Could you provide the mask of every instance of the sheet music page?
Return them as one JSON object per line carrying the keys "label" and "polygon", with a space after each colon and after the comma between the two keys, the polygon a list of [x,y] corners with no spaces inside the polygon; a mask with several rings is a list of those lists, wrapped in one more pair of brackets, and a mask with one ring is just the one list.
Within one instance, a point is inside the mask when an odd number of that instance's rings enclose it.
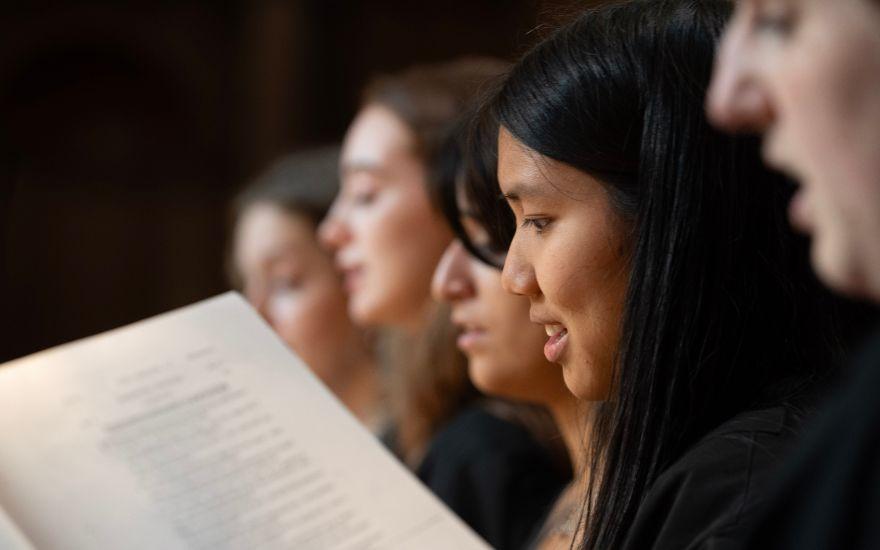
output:
{"label": "sheet music page", "polygon": [[237,294],[229,293],[174,312],[0,366],[0,499],[13,519],[40,550],[93,549],[189,549],[484,550],[489,547],[420,484],[349,413]]}
{"label": "sheet music page", "polygon": [[31,543],[8,516],[2,508],[0,508],[0,550],[35,550]]}

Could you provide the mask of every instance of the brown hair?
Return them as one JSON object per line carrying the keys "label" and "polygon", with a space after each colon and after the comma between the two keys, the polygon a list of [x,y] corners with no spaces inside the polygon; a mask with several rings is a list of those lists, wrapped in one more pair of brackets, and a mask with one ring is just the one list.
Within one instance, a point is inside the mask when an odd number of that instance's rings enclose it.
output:
{"label": "brown hair", "polygon": [[382,105],[396,114],[414,133],[417,145],[417,152],[426,162],[431,163],[462,112],[471,105],[474,99],[484,87],[502,76],[509,67],[508,63],[488,57],[466,57],[454,61],[432,65],[415,66],[397,74],[378,76],[367,86],[362,97],[362,105]]}
{"label": "brown hair", "polygon": [[327,213],[339,189],[338,169],[340,150],[338,145],[305,150],[285,155],[273,163],[237,195],[233,203],[233,213],[237,219],[248,207],[256,203],[266,203],[276,205],[293,214],[305,216],[317,226]]}
{"label": "brown hair", "polygon": [[[234,231],[239,220],[247,209],[256,204],[270,204],[278,207],[292,215],[306,217],[316,228],[326,215],[339,189],[338,169],[340,148],[337,144],[288,154],[275,161],[259,175],[247,184],[232,201],[229,226],[230,233]],[[229,247],[226,252],[225,268],[228,280],[236,287],[241,287],[240,275],[235,267],[233,250]],[[235,240],[230,237],[226,240],[231,243]]]}
{"label": "brown hair", "polygon": [[[410,466],[418,464],[430,440],[442,426],[464,407],[480,395],[468,379],[466,358],[457,350],[455,343],[456,332],[449,320],[449,311],[445,305],[434,304],[427,314],[422,332],[415,337],[391,332],[385,343],[386,359],[391,371],[389,383],[390,405],[396,429],[396,449]],[[507,67],[506,63],[488,58],[465,58],[451,62],[413,67],[396,74],[376,77],[364,90],[362,105],[380,105],[387,108],[400,118],[413,133],[416,141],[416,154],[424,160],[430,172],[445,139],[455,126],[457,118],[484,84],[503,73]],[[426,185],[425,191],[432,195],[432,189]]]}

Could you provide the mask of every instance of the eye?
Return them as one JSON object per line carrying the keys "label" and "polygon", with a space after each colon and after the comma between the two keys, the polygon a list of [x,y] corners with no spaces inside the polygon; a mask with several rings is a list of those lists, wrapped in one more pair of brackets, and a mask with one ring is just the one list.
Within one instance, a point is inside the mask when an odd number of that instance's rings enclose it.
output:
{"label": "eye", "polygon": [[784,7],[767,8],[768,9],[761,13],[756,14],[754,22],[754,27],[757,32],[783,37],[789,35],[794,31],[796,22],[796,17],[792,10]]}
{"label": "eye", "polygon": [[301,275],[291,275],[273,279],[269,284],[270,294],[277,296],[284,295],[299,290],[303,283]]}
{"label": "eye", "polygon": [[376,201],[380,188],[377,183],[372,177],[361,174],[357,174],[343,180],[341,196],[345,203],[352,206],[360,206],[369,205]]}
{"label": "eye", "polygon": [[352,193],[351,198],[353,204],[361,206],[371,205],[375,200],[377,195],[377,191],[373,189],[367,189],[365,190],[361,190]]}
{"label": "eye", "polygon": [[760,32],[770,33],[784,36],[790,34],[793,28],[793,21],[791,18],[780,16],[774,16],[770,17],[762,17],[756,20],[755,28]]}
{"label": "eye", "polygon": [[526,229],[530,227],[534,229],[537,234],[542,234],[547,228],[550,224],[552,220],[546,217],[525,217],[521,224],[522,229]]}

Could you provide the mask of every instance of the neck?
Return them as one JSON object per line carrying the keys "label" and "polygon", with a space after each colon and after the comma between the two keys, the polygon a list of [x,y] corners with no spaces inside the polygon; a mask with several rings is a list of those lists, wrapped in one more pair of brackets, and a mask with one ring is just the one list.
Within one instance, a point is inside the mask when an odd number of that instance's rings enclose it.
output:
{"label": "neck", "polygon": [[589,443],[589,433],[590,419],[589,415],[585,415],[585,408],[589,406],[581,402],[575,397],[569,394],[555,401],[548,408],[558,426],[572,463],[574,477],[576,481],[586,476],[588,467],[587,450]]}

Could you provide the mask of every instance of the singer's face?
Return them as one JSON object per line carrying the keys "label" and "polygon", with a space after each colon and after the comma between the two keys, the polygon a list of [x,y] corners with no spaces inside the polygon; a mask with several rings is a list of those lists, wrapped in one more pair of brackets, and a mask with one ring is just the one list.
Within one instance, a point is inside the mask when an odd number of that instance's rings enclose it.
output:
{"label": "singer's face", "polygon": [[348,347],[360,337],[347,315],[347,303],[341,279],[333,266],[331,257],[317,244],[314,224],[305,217],[289,213],[270,203],[255,203],[244,210],[236,226],[234,255],[235,267],[241,279],[245,296],[280,336],[312,369],[324,382],[330,382],[346,365],[340,363],[340,348]]}
{"label": "singer's face", "polygon": [[611,398],[612,377],[629,274],[626,237],[630,230],[613,209],[608,193],[598,180],[573,167],[543,156],[529,148],[502,127],[499,133],[498,182],[514,214],[517,226],[505,260],[502,281],[507,291],[529,297],[531,321],[544,326],[548,338],[543,350],[547,360],[559,364],[569,389],[582,400],[599,401]]}
{"label": "singer's face", "polygon": [[734,130],[754,130],[764,133],[766,161],[793,176],[802,184],[790,208],[792,222],[813,237],[812,250],[813,262],[822,279],[839,290],[880,299],[880,248],[876,243],[880,230],[880,0],[739,0],[735,16],[723,38],[708,104],[710,115],[718,125]]}
{"label": "singer's face", "polygon": [[[455,239],[448,247],[435,271],[432,288],[435,298],[451,304],[451,319],[460,331],[457,341],[458,346],[468,358],[468,372],[473,383],[484,393],[546,405],[553,405],[563,400],[573,399],[566,386],[561,371],[544,357],[543,348],[546,339],[543,328],[531,322],[529,316],[529,299],[511,294],[503,290],[500,270],[486,264],[472,256],[459,241]],[[485,238],[485,231],[465,215],[464,223],[473,242],[480,246]]]}
{"label": "singer's face", "polygon": [[345,287],[350,296],[349,313],[360,324],[417,327],[430,300],[430,281],[435,266],[452,236],[439,214],[432,209],[427,192],[425,164],[417,153],[415,136],[402,120],[389,109],[376,105],[368,105],[358,115],[348,130],[343,146],[341,164],[342,190],[320,230],[322,242],[334,251],[336,264],[343,274]]}

